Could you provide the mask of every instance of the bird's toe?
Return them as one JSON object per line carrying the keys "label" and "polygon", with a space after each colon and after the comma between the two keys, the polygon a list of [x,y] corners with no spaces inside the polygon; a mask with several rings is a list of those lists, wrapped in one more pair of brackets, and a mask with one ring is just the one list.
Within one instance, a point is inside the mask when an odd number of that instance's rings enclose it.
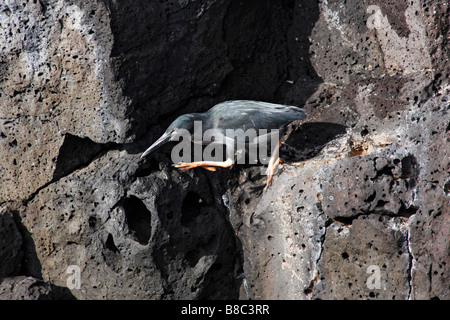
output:
{"label": "bird's toe", "polygon": [[197,167],[194,164],[190,163],[178,163],[180,164],[172,165],[176,168],[181,169],[179,170],[183,171]]}

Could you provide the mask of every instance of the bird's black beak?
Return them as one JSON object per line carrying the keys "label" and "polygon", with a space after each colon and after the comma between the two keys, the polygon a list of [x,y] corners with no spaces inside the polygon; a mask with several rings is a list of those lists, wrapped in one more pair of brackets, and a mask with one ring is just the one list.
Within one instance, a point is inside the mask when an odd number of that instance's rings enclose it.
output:
{"label": "bird's black beak", "polygon": [[159,147],[163,145],[169,141],[172,135],[172,133],[170,132],[165,132],[162,136],[147,149],[141,156],[141,159],[155,150]]}

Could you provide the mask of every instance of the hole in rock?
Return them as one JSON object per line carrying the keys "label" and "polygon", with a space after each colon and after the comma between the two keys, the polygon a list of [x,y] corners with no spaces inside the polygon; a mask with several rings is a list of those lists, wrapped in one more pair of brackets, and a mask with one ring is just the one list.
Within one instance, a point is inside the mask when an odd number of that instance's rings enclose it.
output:
{"label": "hole in rock", "polygon": [[109,233],[106,241],[105,246],[105,247],[114,253],[118,253],[119,251],[114,242],[113,236],[110,234]]}
{"label": "hole in rock", "polygon": [[446,194],[449,194],[450,192],[450,180],[446,182],[444,186],[444,190]]}
{"label": "hole in rock", "polygon": [[182,205],[182,209],[181,224],[184,225],[188,224],[193,221],[194,221],[196,217],[200,215],[201,211],[201,210],[205,205],[204,201],[203,201],[197,193],[192,191],[189,191],[186,196],[184,200]]}
{"label": "hole in rock", "polygon": [[81,138],[70,134],[66,134],[62,145],[59,150],[59,153],[56,159],[56,166],[53,175],[53,179],[56,180],[70,173],[82,165],[89,163],[94,156],[102,149],[102,145],[94,142],[88,138]]}
{"label": "hole in rock", "polygon": [[89,227],[94,228],[96,227],[97,220],[96,217],[92,216],[90,218],[89,216],[88,223]]}
{"label": "hole in rock", "polygon": [[151,233],[151,214],[144,204],[141,200],[134,196],[129,196],[123,200],[122,206],[125,212],[126,219],[129,229],[131,236],[142,245],[147,245],[149,241]]}
{"label": "hole in rock", "polygon": [[401,160],[401,166],[402,174],[402,178],[406,178],[415,176],[416,174],[416,159],[414,156],[410,155]]}
{"label": "hole in rock", "polygon": [[374,191],[369,197],[364,200],[366,203],[369,203],[375,200],[376,195],[376,191]]}
{"label": "hole in rock", "polygon": [[145,177],[156,171],[159,171],[159,161],[153,157],[149,157],[151,158],[145,162],[136,172],[135,176],[138,177]]}

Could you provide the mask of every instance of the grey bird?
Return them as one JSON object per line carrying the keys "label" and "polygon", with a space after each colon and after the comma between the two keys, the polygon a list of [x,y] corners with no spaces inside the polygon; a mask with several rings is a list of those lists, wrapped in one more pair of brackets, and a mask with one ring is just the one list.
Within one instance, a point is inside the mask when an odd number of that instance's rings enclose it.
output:
{"label": "grey bird", "polygon": [[[160,138],[155,142],[142,154],[141,158],[149,154],[161,146],[169,141],[179,141],[181,129],[187,130],[194,144],[200,142],[194,138],[194,121],[201,121],[201,125],[202,134],[209,130],[214,130],[214,144],[224,145],[230,147],[238,152],[234,147],[239,139],[236,135],[230,137],[230,133],[240,129],[244,131],[253,128],[257,136],[245,141],[245,146],[264,143],[267,147],[267,142],[275,136],[279,140],[275,147],[271,151],[271,155],[268,163],[266,191],[270,185],[276,168],[280,162],[279,153],[279,148],[281,144],[281,139],[285,132],[286,126],[293,121],[303,119],[306,117],[304,110],[298,107],[248,100],[234,100],[222,102],[216,105],[206,112],[202,113],[194,113],[182,115],[173,121]],[[225,161],[199,161],[187,163],[179,163],[173,166],[182,170],[186,170],[198,167],[202,167],[211,171],[216,171],[216,167],[221,167],[225,168],[230,167],[235,163],[235,153],[234,156],[227,153],[227,157]],[[211,142],[199,141],[203,144],[210,144]]]}

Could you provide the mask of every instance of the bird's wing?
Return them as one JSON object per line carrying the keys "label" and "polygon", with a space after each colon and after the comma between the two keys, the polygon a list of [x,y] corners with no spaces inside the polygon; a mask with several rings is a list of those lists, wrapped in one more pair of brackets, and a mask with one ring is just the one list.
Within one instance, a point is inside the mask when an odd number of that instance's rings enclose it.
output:
{"label": "bird's wing", "polygon": [[279,129],[293,121],[305,118],[305,114],[303,109],[297,107],[256,101],[244,100],[237,100],[235,101],[227,101],[219,104],[210,109],[207,113],[211,113],[214,120],[213,127],[224,129],[241,129],[245,130],[252,129],[258,130],[263,129]]}

